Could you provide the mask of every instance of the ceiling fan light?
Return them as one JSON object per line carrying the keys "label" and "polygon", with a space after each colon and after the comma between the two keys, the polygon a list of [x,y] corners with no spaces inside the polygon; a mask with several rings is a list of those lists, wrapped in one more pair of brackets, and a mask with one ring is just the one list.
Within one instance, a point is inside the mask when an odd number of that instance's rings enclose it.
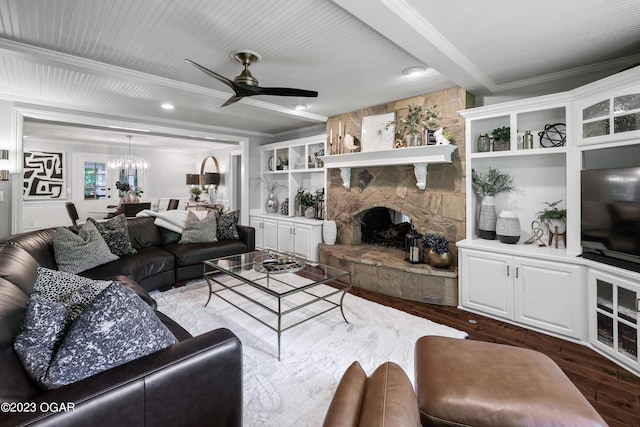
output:
{"label": "ceiling fan light", "polygon": [[166,110],[173,110],[175,109],[174,105],[173,105],[169,103],[163,103],[160,107]]}
{"label": "ceiling fan light", "polygon": [[305,110],[309,107],[305,104],[296,104],[292,105],[292,107],[294,110],[299,111]]}
{"label": "ceiling fan light", "polygon": [[403,70],[402,73],[403,75],[412,76],[416,76],[422,74],[426,72],[426,67],[420,66],[413,66],[415,67],[410,67]]}

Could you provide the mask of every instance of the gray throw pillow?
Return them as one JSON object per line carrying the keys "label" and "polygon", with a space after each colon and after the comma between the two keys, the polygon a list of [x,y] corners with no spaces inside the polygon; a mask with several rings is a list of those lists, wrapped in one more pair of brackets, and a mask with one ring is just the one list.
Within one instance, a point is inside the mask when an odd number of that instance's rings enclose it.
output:
{"label": "gray throw pillow", "polygon": [[217,238],[220,240],[239,240],[239,235],[236,227],[238,223],[240,211],[238,210],[236,211],[230,212],[222,214],[218,214],[217,223]]}
{"label": "gray throw pillow", "polygon": [[88,221],[94,224],[109,247],[110,251],[117,256],[122,256],[136,253],[136,251],[133,247],[129,238],[127,222],[124,214],[122,214],[105,221],[101,221],[99,222],[92,218],[88,218]]}
{"label": "gray throw pillow", "polygon": [[51,389],[75,382],[165,348],[177,342],[176,338],[154,313],[153,309],[138,297],[135,293],[118,282],[115,282],[100,294],[72,325],[53,358],[43,383],[45,387]]}
{"label": "gray throw pillow", "polygon": [[108,246],[93,223],[87,222],[80,229],[77,235],[67,228],[62,227],[58,227],[54,236],[53,242],[54,254],[59,270],[75,274],[120,258],[116,255],[112,254]]}
{"label": "gray throw pillow", "polygon": [[37,294],[32,294],[28,303],[22,328],[14,342],[14,349],[26,371],[35,382],[42,384],[54,354],[64,336],[67,320],[67,310],[64,304],[49,301]]}
{"label": "gray throw pillow", "polygon": [[187,217],[179,244],[188,243],[201,243],[216,242],[218,241],[217,237],[216,216],[215,212],[210,211],[205,218],[199,219],[193,212],[189,211]]}
{"label": "gray throw pillow", "polygon": [[64,304],[68,311],[68,323],[73,322],[81,313],[95,298],[101,292],[114,282],[112,281],[95,280],[60,271],[53,270],[42,267],[38,267],[36,281],[33,288],[32,295],[38,295],[49,301]]}

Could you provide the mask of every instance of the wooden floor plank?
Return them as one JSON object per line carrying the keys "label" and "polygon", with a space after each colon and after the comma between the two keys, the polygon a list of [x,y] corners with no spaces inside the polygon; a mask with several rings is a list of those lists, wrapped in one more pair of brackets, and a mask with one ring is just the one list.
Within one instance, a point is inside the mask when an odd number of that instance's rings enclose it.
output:
{"label": "wooden floor plank", "polygon": [[350,292],[355,295],[467,332],[470,339],[512,345],[542,352],[554,360],[611,427],[640,427],[640,378],[597,353],[588,347],[465,311],[452,307],[435,306],[393,297],[354,287]]}

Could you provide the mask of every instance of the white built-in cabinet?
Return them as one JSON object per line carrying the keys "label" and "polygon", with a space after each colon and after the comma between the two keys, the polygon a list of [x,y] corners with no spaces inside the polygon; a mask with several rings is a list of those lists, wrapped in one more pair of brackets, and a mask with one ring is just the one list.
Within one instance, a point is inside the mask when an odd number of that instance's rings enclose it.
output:
{"label": "white built-in cabinet", "polygon": [[[260,177],[279,183],[275,194],[278,200],[278,213],[265,213],[264,206],[268,196],[265,190],[258,185],[253,186],[259,192],[260,208],[252,209],[250,215],[250,223],[256,230],[256,248],[267,249],[298,253],[314,261],[318,260],[318,246],[322,241],[322,220],[298,216],[295,201],[296,191],[301,187],[314,193],[325,188],[326,174],[322,162],[315,159],[322,155],[326,139],[326,134],[265,145],[259,147]],[[288,199],[288,212],[281,211],[282,203]]]}
{"label": "white built-in cabinet", "polygon": [[252,213],[250,217],[250,223],[256,230],[256,249],[268,249],[299,254],[310,260],[317,261],[319,257],[318,246],[322,241],[322,229],[323,221],[304,218],[302,217],[292,217],[280,216],[273,214],[266,214]]}
{"label": "white built-in cabinet", "polygon": [[[609,155],[613,158],[625,157],[625,165],[640,166],[640,156],[626,154],[640,151],[640,66],[568,92],[460,111],[466,121],[466,238],[456,243],[459,249],[459,302],[461,308],[588,345],[640,376],[638,312],[640,308],[640,274],[580,257],[581,190],[580,171],[585,168],[616,167],[618,160],[607,163],[601,160],[614,150],[619,150]],[[512,192],[498,195],[495,199],[496,211],[509,210],[515,212],[521,224],[521,240],[516,244],[503,244],[496,240],[485,240],[478,237],[478,222],[481,199],[473,192],[471,182],[472,168],[485,173],[490,166],[511,174],[516,189]],[[567,225],[566,248],[561,241],[558,248],[524,243],[532,235],[531,226],[536,214],[545,207],[544,203],[563,199],[561,207],[567,207]],[[480,135],[502,126],[511,126],[511,141],[507,150],[479,152],[477,142]],[[563,146],[542,146],[537,134],[545,129],[545,125],[565,124],[566,142]],[[521,137],[528,129],[534,136],[534,148],[524,148]],[[542,240],[548,243],[546,234]]]}
{"label": "white built-in cabinet", "polygon": [[529,326],[539,330],[550,332],[574,339],[581,340],[586,339],[586,315],[580,300],[586,300],[586,290],[582,283],[584,279],[584,268],[580,265],[555,262],[537,258],[507,255],[503,253],[465,249],[461,249],[460,268],[466,270],[461,279],[461,304],[468,309]]}

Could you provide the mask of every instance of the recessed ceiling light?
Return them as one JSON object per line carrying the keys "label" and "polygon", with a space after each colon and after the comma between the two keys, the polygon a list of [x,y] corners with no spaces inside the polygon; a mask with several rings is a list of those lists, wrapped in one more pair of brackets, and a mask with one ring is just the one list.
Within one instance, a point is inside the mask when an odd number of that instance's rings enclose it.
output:
{"label": "recessed ceiling light", "polygon": [[161,105],[162,108],[168,110],[173,110],[175,108],[172,104],[168,103],[165,103]]}
{"label": "recessed ceiling light", "polygon": [[304,110],[308,108],[308,106],[304,104],[296,104],[292,105],[292,108],[298,111]]}
{"label": "recessed ceiling light", "polygon": [[420,66],[413,66],[415,67],[410,67],[403,70],[402,74],[410,76],[414,76],[422,74],[426,72],[426,67]]}

